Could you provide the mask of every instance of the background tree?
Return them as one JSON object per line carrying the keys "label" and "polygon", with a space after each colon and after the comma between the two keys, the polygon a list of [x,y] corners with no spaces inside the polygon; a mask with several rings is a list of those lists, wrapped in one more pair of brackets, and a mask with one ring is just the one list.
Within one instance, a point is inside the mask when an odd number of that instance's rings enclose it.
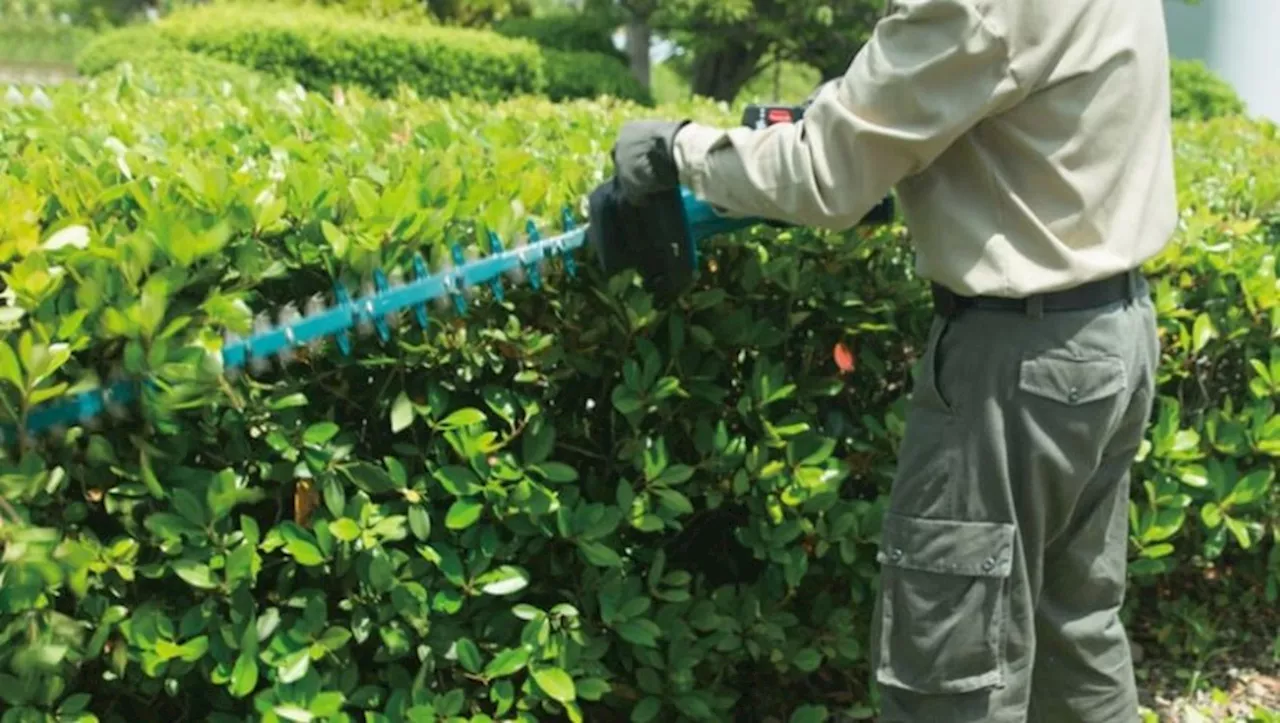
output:
{"label": "background tree", "polygon": [[731,102],[748,82],[781,62],[797,62],[817,69],[824,80],[841,74],[866,39],[883,9],[885,0],[666,0],[656,19],[657,27],[688,53],[687,73],[693,94]]}

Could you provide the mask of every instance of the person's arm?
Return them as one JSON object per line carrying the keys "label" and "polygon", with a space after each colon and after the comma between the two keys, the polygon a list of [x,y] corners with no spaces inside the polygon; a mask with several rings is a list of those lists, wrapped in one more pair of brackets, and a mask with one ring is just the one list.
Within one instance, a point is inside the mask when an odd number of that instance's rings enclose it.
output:
{"label": "person's arm", "polygon": [[924,169],[959,136],[1012,99],[1020,90],[1011,70],[1010,52],[998,28],[969,0],[893,0],[894,11],[881,21],[844,76],[823,86],[800,122],[756,130],[744,128],[720,129],[689,123],[674,137],[674,153],[681,181],[699,198],[730,216],[759,216],[794,224],[842,230],[855,226],[901,180]]}

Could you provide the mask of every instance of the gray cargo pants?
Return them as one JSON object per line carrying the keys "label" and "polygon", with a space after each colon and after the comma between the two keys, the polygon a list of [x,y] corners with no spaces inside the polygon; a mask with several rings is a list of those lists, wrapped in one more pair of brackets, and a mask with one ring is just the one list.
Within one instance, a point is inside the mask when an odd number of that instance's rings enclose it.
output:
{"label": "gray cargo pants", "polygon": [[872,622],[872,668],[883,705],[882,723],[1136,723],[1138,705],[1128,640],[1118,616],[1125,590],[1130,472],[1151,412],[1159,350],[1154,311],[1146,281],[1140,281],[1135,300],[1087,311],[1032,313],[974,309],[935,319],[914,392],[881,539],[881,591]]}

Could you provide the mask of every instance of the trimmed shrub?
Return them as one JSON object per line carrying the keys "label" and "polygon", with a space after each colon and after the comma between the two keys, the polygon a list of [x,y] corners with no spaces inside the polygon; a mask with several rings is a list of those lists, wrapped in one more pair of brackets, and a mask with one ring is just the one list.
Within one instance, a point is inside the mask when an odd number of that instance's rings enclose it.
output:
{"label": "trimmed shrub", "polygon": [[78,72],[87,76],[94,76],[110,70],[129,59],[164,52],[183,52],[176,42],[156,32],[149,26],[133,25],[100,34],[84,47],[74,59]]}
{"label": "trimmed shrub", "polygon": [[[390,338],[355,333],[349,359],[332,344],[296,350],[290,364],[224,376],[216,357],[224,332],[247,333],[262,315],[330,291],[336,279],[358,292],[375,268],[403,270],[417,251],[437,270],[448,262],[447,240],[471,246],[491,228],[512,244],[529,216],[548,228],[565,203],[577,205],[606,167],[608,142],[636,105],[523,99],[495,105],[269,91],[192,76],[176,94],[125,80],[123,67],[84,86],[57,90],[52,110],[0,107],[0,258],[7,295],[0,312],[0,421],[13,423],[42,403],[120,372],[155,380],[132,415],[5,447],[0,462],[0,695],[14,715],[134,723],[154,721],[600,721],[823,720],[872,708],[865,686],[878,525],[903,427],[902,405],[931,313],[900,228],[846,235],[764,227],[706,244],[706,274],[688,297],[661,307],[628,276],[602,280],[583,254],[577,279],[545,267],[542,290],[508,284],[503,298],[472,288],[465,317],[444,299],[424,332],[406,315]],[[1165,343],[1158,412],[1133,490],[1133,569],[1145,583],[1231,563],[1236,603],[1262,606],[1280,578],[1276,459],[1280,454],[1280,300],[1275,249],[1280,238],[1280,140],[1274,127],[1233,117],[1177,128],[1184,225],[1152,269]],[[736,120],[708,103],[661,109],[664,114],[727,124]],[[832,361],[835,346],[847,348],[852,370]]]}
{"label": "trimmed shrub", "polygon": [[85,28],[63,24],[51,19],[27,19],[19,17],[8,17],[0,11],[0,61],[22,64],[62,64],[70,62],[77,51],[91,38],[91,31]]}
{"label": "trimmed shrub", "polygon": [[611,56],[623,62],[628,60],[626,54],[615,47],[611,36],[617,25],[610,18],[587,14],[565,13],[554,13],[549,15],[511,18],[495,24],[493,30],[506,36],[530,39],[545,48],[571,52],[588,52]]}
{"label": "trimmed shrub", "polygon": [[607,96],[634,101],[646,105],[652,105],[653,97],[631,73],[628,67],[611,56],[592,52],[575,52],[551,50],[544,50],[548,81],[547,94],[549,98],[556,101]]}
{"label": "trimmed shrub", "polygon": [[1201,61],[1174,59],[1172,63],[1172,114],[1174,118],[1188,120],[1201,120],[1245,113],[1245,105],[1232,86],[1205,66]]}
{"label": "trimmed shrub", "polygon": [[[491,99],[544,91],[546,83],[539,47],[526,41],[506,38],[487,31],[384,22],[331,9],[312,8],[302,13],[285,6],[252,6],[225,4],[178,11],[152,28],[159,42],[267,72],[294,78],[305,87],[326,93],[334,86],[359,86],[381,96],[390,96],[403,84],[423,96],[440,97],[458,96]],[[84,52],[91,61],[103,55],[117,56],[130,42],[111,32],[99,40],[113,49],[100,51],[98,42]],[[134,38],[147,31],[133,28]]]}

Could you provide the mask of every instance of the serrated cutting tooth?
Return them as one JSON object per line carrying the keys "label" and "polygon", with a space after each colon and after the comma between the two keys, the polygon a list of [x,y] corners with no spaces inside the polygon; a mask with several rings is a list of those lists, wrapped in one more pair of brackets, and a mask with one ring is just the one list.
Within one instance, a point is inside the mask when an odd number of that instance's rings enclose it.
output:
{"label": "serrated cutting tooth", "polygon": [[[527,274],[523,264],[524,260],[523,256],[518,256],[522,263],[518,265],[504,274],[513,285],[522,286],[527,278]],[[528,245],[528,240],[526,235],[522,234],[516,234],[512,242],[511,251],[515,252],[519,255]]]}
{"label": "serrated cutting tooth", "polygon": [[308,316],[313,316],[321,314],[326,310],[326,304],[323,295],[316,293],[309,297],[305,306],[305,314]]}
{"label": "serrated cutting tooth", "polygon": [[[395,289],[403,286],[405,276],[403,270],[399,268],[394,268],[388,276],[388,288]],[[402,324],[403,318],[403,310],[387,312],[384,317],[388,325],[393,329],[398,330]]]}
{"label": "serrated cutting tooth", "polygon": [[300,318],[299,312],[291,301],[281,309],[278,315],[278,323],[288,339],[289,345],[280,351],[278,355],[282,364],[289,364],[296,358],[294,333],[292,327]]}
{"label": "serrated cutting tooth", "polygon": [[[242,339],[239,334],[231,331],[224,332],[223,349],[227,349],[233,345],[240,343]],[[233,380],[239,377],[242,368],[238,365],[224,368],[224,373],[227,378]]]}
{"label": "serrated cutting tooth", "polygon": [[[251,354],[249,354],[248,365],[250,373],[257,375],[263,373],[270,368],[270,360]],[[260,312],[254,317],[253,330],[255,336],[262,334],[270,330],[271,326],[268,316],[265,312]]]}
{"label": "serrated cutting tooth", "polygon": [[454,266],[451,259],[446,258],[437,273],[441,277],[444,293],[436,297],[433,302],[439,311],[445,312],[452,308],[453,303],[451,297],[455,291],[455,283],[453,275]]}
{"label": "serrated cutting tooth", "polygon": [[[312,317],[325,313],[327,310],[324,298],[321,294],[317,293],[308,298],[305,307],[305,316]],[[313,353],[319,351],[322,346],[323,340],[318,337],[307,342],[308,349]]]}

